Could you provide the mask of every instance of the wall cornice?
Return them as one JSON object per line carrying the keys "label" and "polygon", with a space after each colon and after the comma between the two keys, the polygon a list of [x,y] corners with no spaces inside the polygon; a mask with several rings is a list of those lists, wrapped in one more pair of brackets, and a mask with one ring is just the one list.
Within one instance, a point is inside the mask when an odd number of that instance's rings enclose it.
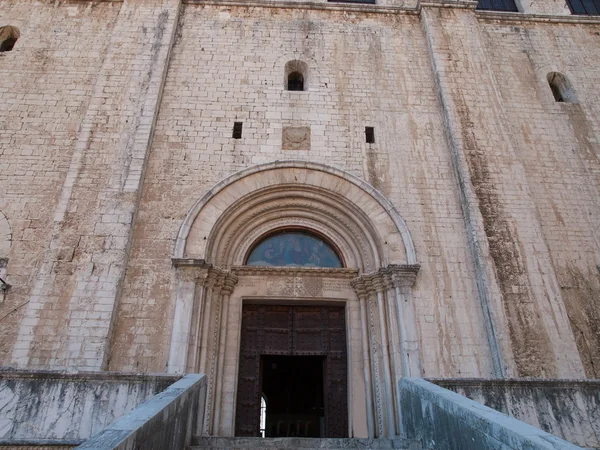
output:
{"label": "wall cornice", "polygon": [[[466,0],[428,0],[424,2],[418,2],[416,6],[401,6],[397,7],[366,4],[336,3],[276,1],[251,1],[227,0],[183,0],[184,4],[196,5],[225,6],[230,7],[291,9],[333,11],[340,11],[373,14],[381,14],[420,15],[422,8],[444,8],[472,10],[478,19],[512,22],[532,22],[578,24],[600,24],[600,16],[564,15],[530,14],[532,13],[476,10],[478,1]],[[121,0],[103,0],[107,1],[123,1]]]}
{"label": "wall cornice", "polygon": [[476,10],[475,14],[478,19],[487,20],[494,20],[510,22],[531,22],[554,23],[579,24],[600,24],[600,16],[565,15],[554,15],[532,14],[508,12]]}

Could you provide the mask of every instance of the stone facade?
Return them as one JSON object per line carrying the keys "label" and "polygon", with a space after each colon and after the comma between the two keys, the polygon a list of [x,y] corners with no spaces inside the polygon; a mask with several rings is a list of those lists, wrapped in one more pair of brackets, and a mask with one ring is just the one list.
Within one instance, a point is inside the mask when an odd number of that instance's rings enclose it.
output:
{"label": "stone facade", "polygon": [[[358,392],[351,402],[351,435],[394,435],[399,424],[393,401],[398,376],[495,378],[499,377],[600,378],[600,121],[600,18],[571,15],[563,1],[519,2],[520,13],[479,12],[472,1],[382,0],[375,5],[316,2],[240,2],[220,0],[3,0],[0,4],[0,24],[18,27],[21,35],[12,51],[0,53],[0,275],[11,287],[0,298],[0,361],[11,368],[170,372],[205,371],[208,375],[206,433],[227,435],[233,432],[241,304],[246,301],[335,301],[347,304],[350,383]],[[267,232],[287,227],[311,229],[335,244],[347,266],[336,273],[283,269],[270,273],[243,267],[246,252]],[[564,73],[573,87],[576,102],[555,102],[547,77],[550,72]],[[285,91],[286,63],[305,69],[306,91]],[[233,122],[243,122],[241,139],[232,138]],[[375,143],[365,143],[365,127],[374,127]]]}

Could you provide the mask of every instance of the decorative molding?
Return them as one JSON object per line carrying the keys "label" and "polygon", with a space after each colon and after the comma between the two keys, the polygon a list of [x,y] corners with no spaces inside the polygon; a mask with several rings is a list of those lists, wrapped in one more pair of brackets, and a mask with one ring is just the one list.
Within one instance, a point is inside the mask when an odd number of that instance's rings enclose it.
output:
{"label": "decorative molding", "polygon": [[453,8],[468,9],[475,10],[478,4],[478,0],[429,0],[425,1],[419,1],[416,8],[419,13],[420,13],[422,7],[447,8]]}
{"label": "decorative molding", "polygon": [[234,266],[230,269],[232,274],[239,276],[275,276],[298,277],[313,277],[336,278],[350,279],[355,278],[358,274],[358,269],[340,268],[317,268],[295,267],[274,267],[252,266]]}
{"label": "decorative molding", "polygon": [[216,377],[222,374],[217,374],[217,368],[219,348],[219,338],[221,331],[220,322],[221,322],[224,297],[230,295],[238,281],[238,277],[228,271],[215,267],[211,267],[208,272],[206,283],[211,292],[210,298],[207,295],[206,302],[211,302],[215,305],[212,327],[212,331],[210,345],[210,362],[208,366],[208,370],[205,415],[203,427],[203,432],[206,436],[211,434],[211,425],[215,412],[215,389]]}
{"label": "decorative molding", "polygon": [[[380,266],[385,256],[377,230],[366,215],[352,203],[339,194],[316,186],[292,183],[270,186],[256,190],[235,202],[217,219],[209,236],[204,255],[220,266],[243,265],[245,255],[257,240],[275,229],[290,227],[304,228],[318,232],[328,238],[339,250],[346,266],[358,267],[365,272],[369,272]],[[404,245],[398,235],[398,245]]]}
{"label": "decorative molding", "polygon": [[371,295],[367,295],[367,310],[369,319],[369,323],[367,326],[369,330],[369,339],[371,343],[371,349],[373,373],[374,377],[375,395],[376,399],[375,404],[375,408],[378,432],[376,437],[383,437],[384,433],[383,410],[381,390],[381,378],[380,374],[378,350],[377,342],[375,338],[376,334],[375,320],[374,315],[373,297]]}
{"label": "decorative molding", "polygon": [[228,6],[226,7],[237,6],[247,8],[251,7],[264,8],[293,9],[302,9],[357,12],[387,14],[393,13],[414,15],[419,13],[415,7],[400,7],[380,6],[369,4],[334,3],[277,1],[272,0],[258,1],[220,0],[183,0],[184,4],[208,5],[217,6]]}
{"label": "decorative molding", "polygon": [[[232,258],[234,264],[241,265],[245,256],[261,237],[275,229],[284,228],[303,228],[316,231],[330,240],[342,253],[342,258],[346,264],[359,265],[359,261],[354,261],[356,256],[347,242],[347,238],[340,234],[339,225],[330,219],[335,219],[346,226],[346,228],[352,231],[352,235],[361,246],[361,255],[366,260],[362,265],[372,268],[375,263],[363,241],[358,237],[359,231],[343,218],[324,208],[320,208],[315,204],[296,202],[291,203],[282,199],[282,202],[275,202],[268,207],[251,211],[252,214],[239,221],[239,225],[227,233],[228,237],[223,237],[226,246],[231,247],[231,237],[237,237],[239,242],[240,227],[253,223],[250,233],[244,235],[243,243],[230,250],[235,252]],[[281,217],[281,210],[286,210],[286,217]],[[269,220],[271,214],[273,219]]]}
{"label": "decorative molding", "polygon": [[380,292],[390,287],[411,287],[413,286],[420,268],[419,264],[412,264],[410,265],[390,265],[375,272],[363,275],[353,280],[351,284],[358,296],[359,294]]}
{"label": "decorative molding", "polygon": [[[200,199],[192,206],[182,224],[178,234],[174,251],[174,258],[183,258],[186,251],[187,240],[193,224],[197,219],[204,207],[224,190],[241,180],[256,175],[261,177],[262,186],[266,186],[283,188],[293,182],[294,178],[304,170],[308,175],[312,172],[319,172],[332,177],[331,181],[338,179],[342,180],[359,189],[378,205],[377,208],[382,208],[397,231],[403,246],[407,264],[416,264],[417,260],[413,242],[406,224],[394,206],[385,196],[363,180],[345,171],[324,165],[305,161],[277,161],[270,163],[256,165],[231,175],[215,185]],[[311,189],[315,192],[328,192],[339,197],[341,194],[321,188],[319,184],[313,180],[313,184],[304,184],[305,190]],[[224,212],[238,201],[244,201],[248,193],[246,186],[245,190],[241,190],[237,199],[232,201],[221,210]],[[288,182],[282,181],[273,171],[277,171],[284,175],[288,173],[291,178]],[[348,212],[354,214],[363,211],[355,205]],[[376,231],[378,224],[367,222],[371,225],[372,231]],[[210,227],[214,232],[216,224],[213,223]],[[346,207],[352,204],[348,201]],[[217,219],[209,219],[213,221]]]}
{"label": "decorative molding", "polygon": [[600,24],[600,16],[568,15],[556,15],[534,14],[514,12],[490,11],[482,10],[478,10],[474,12],[478,19],[487,20],[494,20],[510,22],[532,22],[555,23],[580,24]]}
{"label": "decorative molding", "polygon": [[[600,16],[564,15],[537,14],[531,13],[476,10],[478,1],[464,0],[456,0],[452,1],[444,0],[429,0],[422,2],[418,2],[416,6],[400,7],[344,3],[299,2],[283,1],[259,1],[219,0],[183,0],[183,4],[196,5],[205,5],[231,7],[292,9],[309,10],[344,11],[358,13],[375,14],[420,15],[423,8],[447,8],[472,10],[476,17],[485,20],[494,20],[510,22],[533,22],[579,24],[600,24]],[[121,2],[124,0],[102,0],[109,1]],[[78,0],[83,2],[88,0]]]}

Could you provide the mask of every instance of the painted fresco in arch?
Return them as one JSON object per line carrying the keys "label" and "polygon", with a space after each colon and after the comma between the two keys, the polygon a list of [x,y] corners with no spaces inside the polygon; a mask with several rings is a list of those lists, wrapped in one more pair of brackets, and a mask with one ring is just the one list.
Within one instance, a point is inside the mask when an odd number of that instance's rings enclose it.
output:
{"label": "painted fresco in arch", "polygon": [[246,264],[252,266],[278,266],[307,267],[338,268],[342,267],[340,259],[331,247],[322,240],[315,236],[300,232],[287,232],[274,235],[265,239],[256,246],[251,252],[247,260]]}

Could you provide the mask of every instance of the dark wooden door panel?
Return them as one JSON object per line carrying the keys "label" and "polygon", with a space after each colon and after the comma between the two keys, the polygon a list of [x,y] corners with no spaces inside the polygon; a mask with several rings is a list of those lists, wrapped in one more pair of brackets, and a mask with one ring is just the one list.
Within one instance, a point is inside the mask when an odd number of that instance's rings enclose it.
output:
{"label": "dark wooden door panel", "polygon": [[325,390],[325,417],[326,437],[331,438],[338,438],[347,437],[348,423],[347,394],[347,366],[345,356],[330,354],[326,357]]}
{"label": "dark wooden door panel", "polygon": [[[240,359],[236,415],[236,436],[258,436],[259,432],[260,406],[260,355],[256,354],[247,355],[241,354]],[[256,412],[256,405],[258,405],[258,415]]]}
{"label": "dark wooden door panel", "polygon": [[290,306],[244,305],[242,316],[241,345],[236,417],[236,436],[259,436],[260,402],[261,389],[260,380],[260,355],[325,355],[324,383],[325,391],[325,409],[326,437],[347,437],[348,430],[346,331],[345,326],[345,311],[344,307],[326,306]]}

